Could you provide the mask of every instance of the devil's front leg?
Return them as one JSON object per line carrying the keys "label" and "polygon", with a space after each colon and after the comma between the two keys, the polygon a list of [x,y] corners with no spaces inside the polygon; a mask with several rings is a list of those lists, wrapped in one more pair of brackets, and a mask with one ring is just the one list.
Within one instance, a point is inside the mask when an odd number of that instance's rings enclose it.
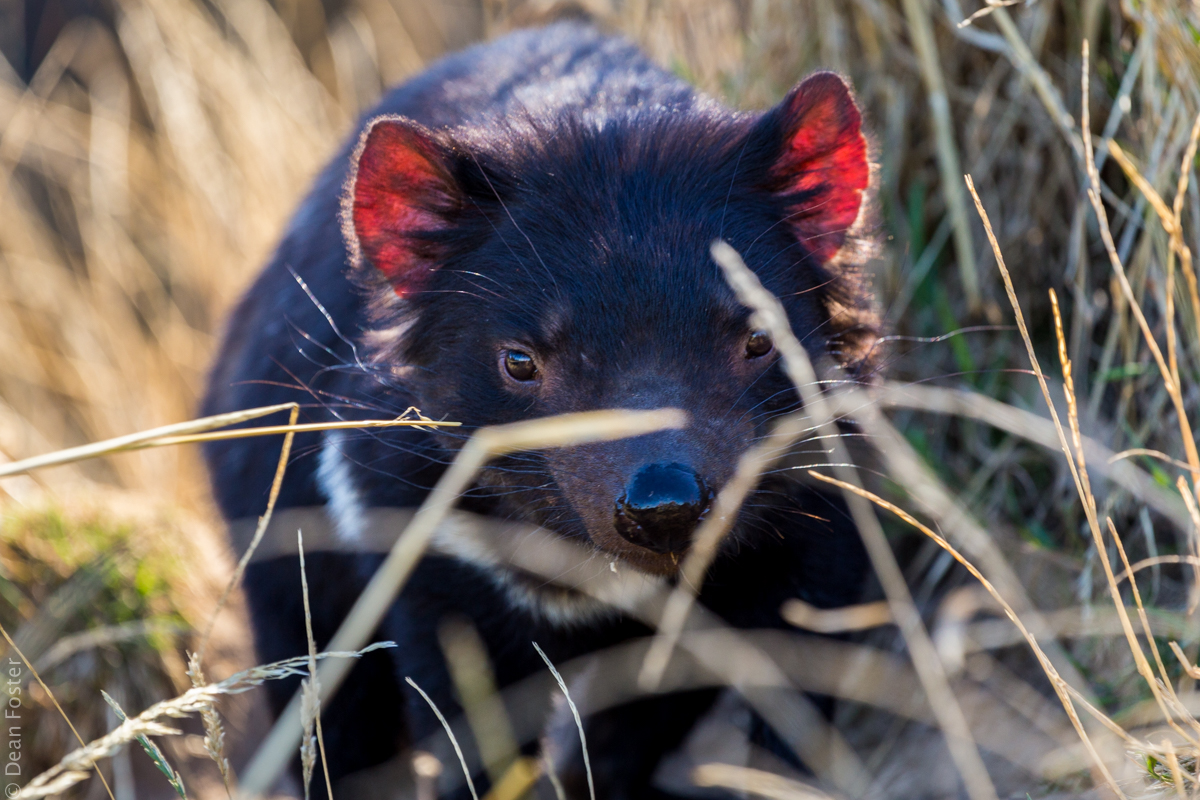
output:
{"label": "devil's front leg", "polygon": [[[583,719],[589,761],[595,785],[595,796],[607,800],[649,800],[676,796],[652,786],[654,775],[664,757],[678,748],[701,717],[714,705],[720,689],[712,688],[675,693],[638,700],[588,715]],[[588,800],[589,791],[583,752],[577,727],[569,708],[563,702],[553,716],[546,735],[545,744],[550,763],[570,800]]]}

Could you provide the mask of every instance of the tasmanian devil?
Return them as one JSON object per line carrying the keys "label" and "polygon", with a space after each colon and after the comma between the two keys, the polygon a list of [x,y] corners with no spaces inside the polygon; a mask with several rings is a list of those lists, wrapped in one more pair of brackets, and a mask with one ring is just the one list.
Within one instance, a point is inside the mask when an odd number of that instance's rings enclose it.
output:
{"label": "tasmanian devil", "polygon": [[[629,439],[506,457],[488,464],[459,506],[477,515],[532,524],[593,550],[592,566],[672,579],[693,533],[745,450],[766,433],[773,419],[800,406],[766,332],[755,330],[708,253],[713,240],[726,239],[786,307],[793,328],[816,360],[837,361],[851,377],[869,375],[877,329],[872,300],[861,270],[869,239],[863,232],[872,174],[859,111],[844,79],[828,72],[811,75],[766,113],[733,112],[654,64],[627,41],[573,20],[515,33],[446,58],[387,94],[316,181],[265,269],[233,313],[208,386],[206,414],[299,400],[304,421],[379,418],[416,406],[429,418],[460,421],[463,428],[313,433],[298,436],[276,509],[324,507],[343,542],[355,542],[372,509],[417,507],[473,429],[484,426],[589,409],[678,407],[689,414],[688,427]],[[639,623],[552,586],[523,578],[451,544],[424,557],[377,633],[400,644],[362,660],[325,713],[324,738],[334,778],[380,762],[441,730],[429,707],[402,679],[411,676],[451,718],[460,710],[437,633],[446,618],[466,619],[480,635],[501,688],[544,668],[532,641],[557,662],[650,633]],[[823,607],[852,602],[862,586],[865,564],[856,532],[838,502],[777,473],[764,477],[742,510],[702,589],[701,603],[738,628],[781,628],[780,603],[794,596]],[[584,719],[598,798],[663,796],[653,777],[659,763],[713,705],[716,690],[696,690],[630,702]],[[297,560],[284,556],[253,561],[244,582],[260,658],[272,661],[308,652]],[[262,514],[279,454],[277,440],[241,439],[209,444],[206,453],[217,502],[231,524]],[[326,643],[382,557],[344,547],[308,554],[308,571],[316,639]],[[570,796],[588,795],[581,761],[557,764]],[[278,713],[296,685],[276,684],[270,697]]]}

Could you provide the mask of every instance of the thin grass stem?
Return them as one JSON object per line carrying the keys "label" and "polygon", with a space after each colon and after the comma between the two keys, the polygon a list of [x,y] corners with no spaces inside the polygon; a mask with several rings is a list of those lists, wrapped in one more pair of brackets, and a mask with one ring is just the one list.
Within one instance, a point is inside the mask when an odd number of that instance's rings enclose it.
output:
{"label": "thin grass stem", "polygon": [[552,662],[536,642],[531,643],[554,677],[561,690],[573,716],[579,736],[588,785],[590,800],[596,800],[595,787],[584,727],[577,707],[570,695],[568,688],[565,681]]}
{"label": "thin grass stem", "polygon": [[405,681],[416,690],[429,706],[438,719],[450,740],[460,764],[466,782],[473,800],[479,800],[479,798],[463,753],[450,725],[436,704],[422,688],[410,677],[405,677]]}

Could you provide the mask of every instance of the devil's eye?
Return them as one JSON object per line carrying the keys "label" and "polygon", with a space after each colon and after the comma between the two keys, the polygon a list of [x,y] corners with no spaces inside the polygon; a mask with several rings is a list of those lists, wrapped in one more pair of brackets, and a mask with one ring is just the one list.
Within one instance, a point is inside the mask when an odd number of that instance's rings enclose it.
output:
{"label": "devil's eye", "polygon": [[770,335],[765,331],[759,330],[751,333],[746,344],[745,354],[748,359],[759,358],[768,354],[773,350],[773,343]]}
{"label": "devil's eye", "polygon": [[538,370],[533,358],[527,353],[517,350],[506,350],[503,354],[502,361],[504,369],[510,377],[517,381],[526,382],[531,381],[538,377]]}

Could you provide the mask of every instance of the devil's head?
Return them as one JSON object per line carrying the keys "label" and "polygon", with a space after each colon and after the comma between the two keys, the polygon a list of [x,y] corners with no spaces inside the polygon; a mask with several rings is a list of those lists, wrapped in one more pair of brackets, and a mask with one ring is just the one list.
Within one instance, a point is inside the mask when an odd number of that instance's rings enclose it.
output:
{"label": "devil's head", "polygon": [[726,239],[787,308],[793,329],[815,357],[831,356],[853,371],[868,368],[875,332],[871,301],[857,270],[862,256],[861,222],[870,180],[867,146],[856,104],[841,77],[823,72],[803,81],[775,108],[761,115],[732,114],[716,107],[681,112],[652,107],[596,116],[512,120],[486,127],[432,131],[400,117],[376,118],[362,134],[344,199],[343,222],[357,281],[372,295],[374,358],[397,371],[423,413],[476,427],[590,409],[678,407],[691,417],[686,429],[508,458],[483,472],[480,485],[492,488],[497,510],[588,541],[646,572],[671,573],[714,496],[731,476],[740,454],[764,433],[771,418],[796,407],[797,395],[781,371],[770,337],[754,328],[708,253],[714,239]]}

